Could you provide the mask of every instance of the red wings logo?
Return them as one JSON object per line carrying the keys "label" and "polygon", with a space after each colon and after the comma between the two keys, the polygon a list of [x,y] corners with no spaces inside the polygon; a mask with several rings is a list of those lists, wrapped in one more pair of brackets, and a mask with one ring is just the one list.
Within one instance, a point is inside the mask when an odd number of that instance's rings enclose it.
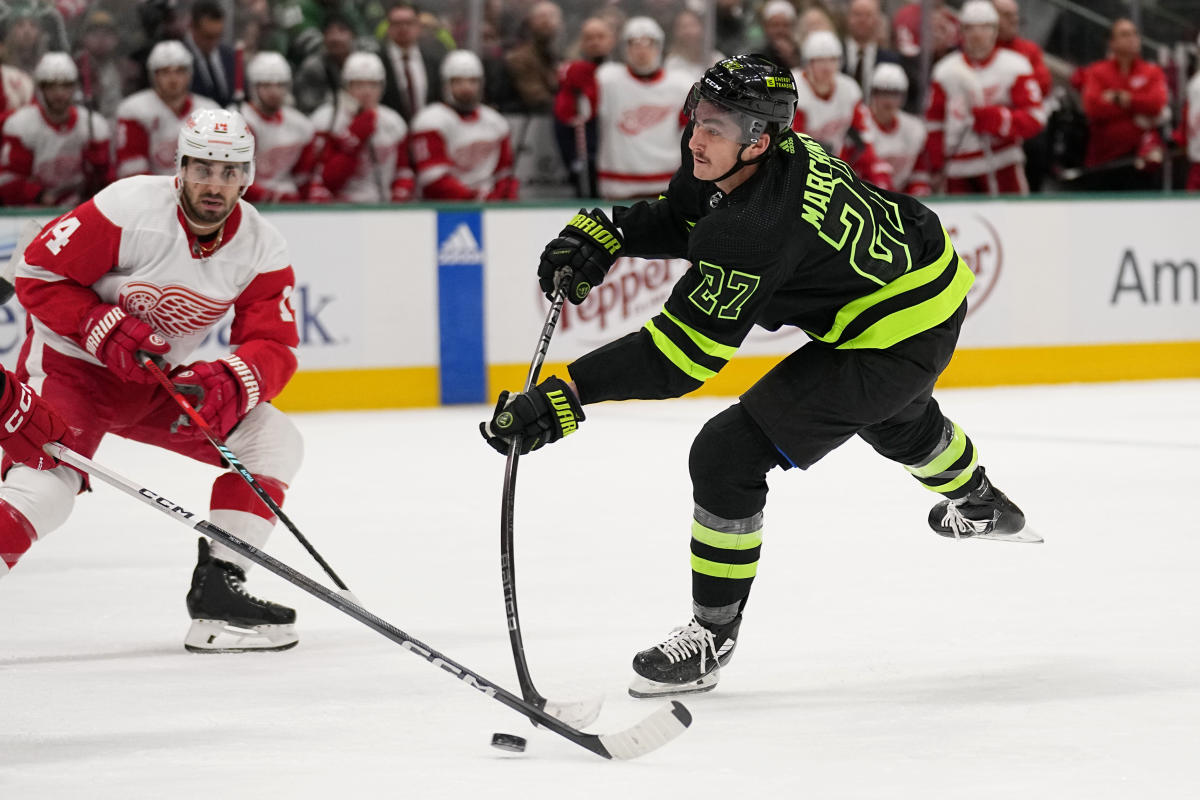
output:
{"label": "red wings logo", "polygon": [[634,136],[657,125],[673,113],[671,106],[662,106],[644,105],[624,112],[621,116],[617,127],[626,135]]}
{"label": "red wings logo", "polygon": [[120,304],[128,313],[148,323],[157,331],[170,337],[184,337],[206,330],[222,318],[233,303],[211,299],[186,287],[174,286],[162,287],[142,282],[132,282],[124,286],[119,297]]}
{"label": "red wings logo", "polygon": [[227,123],[223,122],[214,122],[214,132],[219,133],[228,133],[228,127]]}

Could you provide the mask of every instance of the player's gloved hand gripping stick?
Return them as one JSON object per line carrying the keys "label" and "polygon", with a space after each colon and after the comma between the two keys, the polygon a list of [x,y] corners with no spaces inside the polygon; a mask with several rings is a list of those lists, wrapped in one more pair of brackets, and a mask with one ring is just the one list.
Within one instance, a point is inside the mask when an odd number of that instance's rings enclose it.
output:
{"label": "player's gloved hand gripping stick", "polygon": [[594,208],[589,212],[582,209],[543,250],[538,267],[539,285],[549,300],[565,280],[565,296],[575,305],[582,303],[592,288],[601,283],[623,249],[623,240],[617,227],[600,208]]}
{"label": "player's gloved hand gripping stick", "polygon": [[205,419],[179,390],[153,357],[143,357],[141,362],[146,371],[164,387],[188,417],[215,447],[225,460],[246,482],[263,502],[288,529],[323,569],[345,597],[357,603],[357,599],[347,586],[309,542],[275,501],[216,433]]}

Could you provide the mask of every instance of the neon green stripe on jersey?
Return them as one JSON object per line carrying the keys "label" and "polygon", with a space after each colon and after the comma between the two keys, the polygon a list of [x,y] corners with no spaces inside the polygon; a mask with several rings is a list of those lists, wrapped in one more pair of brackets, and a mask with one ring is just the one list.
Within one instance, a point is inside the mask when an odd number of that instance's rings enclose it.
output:
{"label": "neon green stripe on jersey", "polygon": [[946,448],[926,465],[914,467],[905,467],[912,475],[918,478],[928,478],[939,474],[947,469],[960,458],[965,450],[967,439],[964,432],[958,424],[954,422],[952,437]]}
{"label": "neon green stripe on jersey", "polygon": [[664,308],[661,313],[678,326],[701,351],[710,356],[727,361],[735,354],[737,348],[719,343],[684,323]]}
{"label": "neon green stripe on jersey", "polygon": [[703,382],[715,376],[716,372],[691,360],[674,342],[654,325],[653,320],[645,322],[644,327],[650,334],[655,345],[669,361],[683,372],[694,379]]}
{"label": "neon green stripe on jersey", "polygon": [[691,569],[695,572],[717,578],[723,578],[742,579],[755,577],[757,568],[757,562],[750,564],[722,564],[691,555]]}
{"label": "neon green stripe on jersey", "polygon": [[862,333],[850,340],[839,345],[838,349],[863,348],[886,348],[915,334],[923,331],[949,318],[964,300],[974,280],[974,276],[964,261],[960,259],[951,283],[939,294],[925,301],[890,314],[869,327]]}
{"label": "neon green stripe on jersey", "polygon": [[739,534],[720,532],[707,527],[693,519],[692,528],[692,537],[703,544],[719,549],[739,551],[752,549],[762,545],[762,530]]}

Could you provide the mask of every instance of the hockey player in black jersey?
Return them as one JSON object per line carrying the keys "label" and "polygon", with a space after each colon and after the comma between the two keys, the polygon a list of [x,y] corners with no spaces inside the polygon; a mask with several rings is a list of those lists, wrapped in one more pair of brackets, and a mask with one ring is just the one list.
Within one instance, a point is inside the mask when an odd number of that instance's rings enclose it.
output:
{"label": "hockey player in black jersey", "polygon": [[1019,508],[989,481],[970,438],[942,413],[931,392],[954,351],[974,275],[957,255],[936,214],[911,197],[885,191],[858,179],[845,163],[828,155],[815,140],[790,130],[797,95],[790,72],[757,55],[725,58],[707,71],[687,98],[683,161],[664,198],[615,209],[612,221],[602,210],[582,211],[545,247],[538,269],[541,288],[551,295],[562,277],[570,300],[579,304],[620,256],[687,258],[693,266],[678,280],[662,310],[639,330],[592,351],[569,365],[570,382],[552,376],[527,393],[502,393],[491,420],[480,425],[485,438],[502,453],[517,433],[528,451],[572,433],[585,418],[582,406],[607,400],[673,398],[694,390],[724,367],[754,324],[773,330],[788,324],[803,329],[811,339],[746,391],[737,403],[707,422],[693,442],[689,461],[694,501],[692,528],[693,619],[661,643],[635,655],[635,697],[711,690],[732,654],[759,557],[769,470],[809,467],[855,434],[944,498],[930,511],[929,524],[941,536],[1037,543]]}

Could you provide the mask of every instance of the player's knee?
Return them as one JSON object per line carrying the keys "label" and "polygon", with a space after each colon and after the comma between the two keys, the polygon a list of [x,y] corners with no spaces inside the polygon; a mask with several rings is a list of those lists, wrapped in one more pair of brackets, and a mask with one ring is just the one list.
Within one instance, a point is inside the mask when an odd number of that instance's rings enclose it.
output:
{"label": "player's knee", "polygon": [[767,490],[765,477],[768,471],[779,463],[775,448],[741,405],[737,404],[722,412],[707,422],[694,440],[690,453],[689,468],[693,485],[694,500],[710,512],[729,518],[739,518],[749,516],[762,510]]}
{"label": "player's knee", "polygon": [[62,465],[51,470],[36,470],[18,465],[10,470],[0,488],[0,500],[7,503],[27,520],[40,539],[62,525],[69,517],[73,509],[75,498],[81,487],[81,475],[68,467]]}
{"label": "player's knee", "polygon": [[270,404],[262,404],[251,411],[228,439],[227,444],[252,474],[269,476],[289,485],[298,471],[303,458],[303,439],[298,429],[289,417]]}

